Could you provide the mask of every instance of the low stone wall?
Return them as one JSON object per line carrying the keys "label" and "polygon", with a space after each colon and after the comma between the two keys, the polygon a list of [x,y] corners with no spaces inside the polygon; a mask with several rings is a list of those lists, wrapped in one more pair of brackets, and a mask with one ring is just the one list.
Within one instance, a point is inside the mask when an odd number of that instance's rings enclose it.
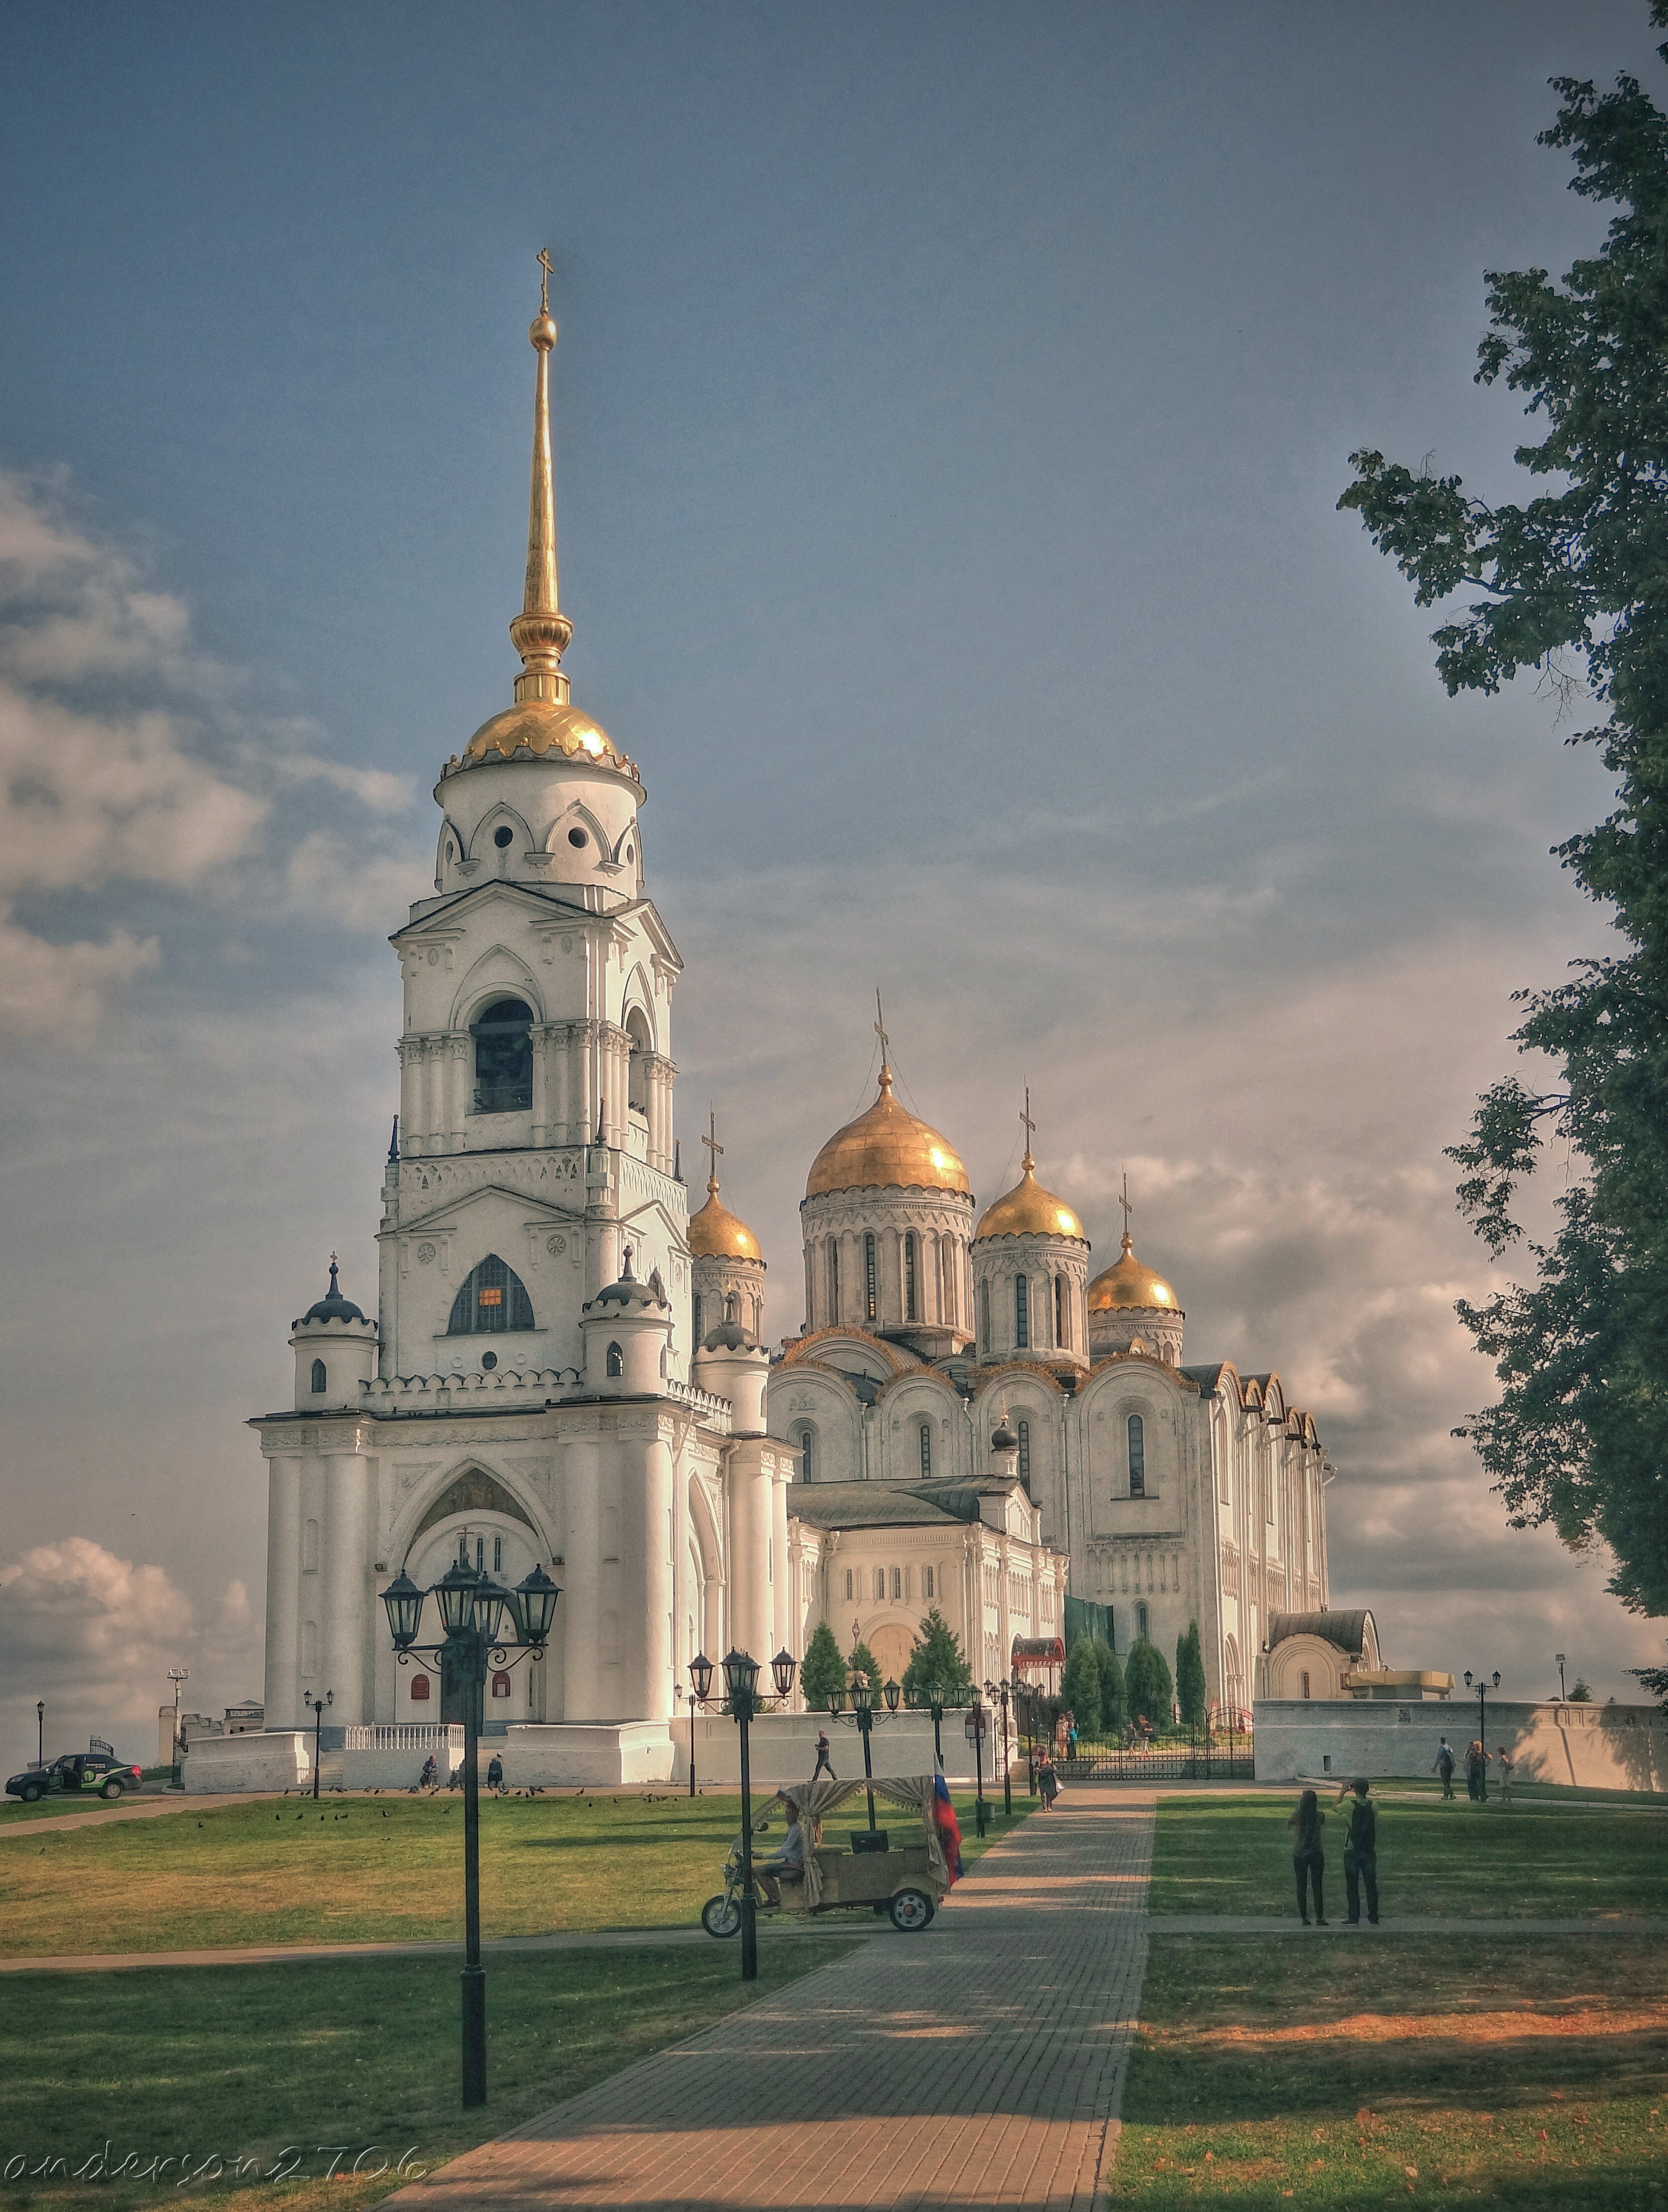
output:
{"label": "low stone wall", "polygon": [[303,1730],[275,1730],[198,1738],[191,1741],[181,1765],[181,1783],[187,1794],[223,1794],[273,1792],[312,1787],[312,1736]]}
{"label": "low stone wall", "polygon": [[[1458,1698],[1450,1702],[1259,1700],[1254,1709],[1256,1775],[1259,1781],[1342,1780],[1358,1773],[1376,1779],[1429,1776],[1444,1734],[1460,1763],[1456,1787],[1464,1789],[1464,1749],[1477,1734],[1477,1701]],[[1504,1744],[1514,1761],[1513,1779],[1644,1792],[1668,1790],[1668,1716],[1655,1706],[1513,1702],[1490,1698],[1488,1704],[1486,1748],[1493,1754]]]}
{"label": "low stone wall", "polygon": [[510,1725],[503,1736],[482,1740],[482,1771],[494,1753],[503,1759],[505,1784],[507,1788],[591,1786],[598,1788],[669,1782],[672,1778],[673,1755],[668,1723],[642,1722]]}
{"label": "low stone wall", "polygon": [[[809,1778],[815,1766],[819,1728],[829,1735],[832,1766],[840,1779],[861,1778],[864,1768],[860,1733],[848,1722],[834,1723],[827,1713],[768,1713],[749,1725],[749,1764],[753,1783],[773,1788]],[[875,1772],[904,1777],[932,1773],[935,1754],[931,1714],[902,1711],[876,1722],[870,1743]],[[698,1715],[694,1724],[697,1784],[739,1786],[739,1731],[734,1721],[720,1713]],[[960,1712],[946,1714],[942,1731],[947,1778],[971,1787],[975,1780],[973,1752],[965,1737]],[[688,1786],[690,1723],[684,1718],[673,1722],[674,1778]],[[1000,1786],[999,1747],[992,1761],[991,1739],[986,1739],[986,1779]]]}

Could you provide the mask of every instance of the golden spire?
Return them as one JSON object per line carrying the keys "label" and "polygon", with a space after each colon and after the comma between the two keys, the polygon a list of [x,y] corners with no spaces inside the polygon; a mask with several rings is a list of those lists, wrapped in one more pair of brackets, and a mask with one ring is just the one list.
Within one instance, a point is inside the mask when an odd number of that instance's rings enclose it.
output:
{"label": "golden spire", "polygon": [[560,660],[571,639],[573,624],[559,611],[557,553],[549,420],[549,357],[557,340],[557,325],[549,313],[548,286],[552,267],[548,250],[542,249],[537,258],[542,270],[540,309],[530,329],[530,341],[537,355],[526,572],[522,612],[509,624],[512,641],[523,660],[523,672],[514,681],[516,702],[539,700],[564,705],[569,698],[569,679],[561,672]]}

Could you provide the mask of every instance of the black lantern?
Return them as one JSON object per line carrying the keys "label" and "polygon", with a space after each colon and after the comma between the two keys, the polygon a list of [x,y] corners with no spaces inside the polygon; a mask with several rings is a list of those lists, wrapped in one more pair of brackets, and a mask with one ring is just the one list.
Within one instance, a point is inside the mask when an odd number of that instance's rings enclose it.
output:
{"label": "black lantern", "polygon": [[472,1598],[478,1577],[476,1571],[459,1560],[454,1563],[434,1589],[445,1630],[449,1638],[470,1633],[474,1626]]}
{"label": "black lantern", "polygon": [[749,1655],[733,1647],[722,1662],[726,1689],[732,1707],[750,1706],[759,1673],[759,1665]]}
{"label": "black lantern", "polygon": [[872,1710],[873,1694],[871,1685],[865,1671],[855,1668],[850,1680],[849,1693],[853,1712],[860,1715],[866,1714]]}
{"label": "black lantern", "polygon": [[835,1686],[829,1691],[828,1698],[828,1708],[831,1714],[837,1716],[844,1712],[846,1703],[846,1692],[844,1689]]}
{"label": "black lantern", "polygon": [[776,1692],[779,1697],[785,1698],[791,1694],[793,1687],[797,1662],[791,1653],[783,1647],[770,1663]]}
{"label": "black lantern", "polygon": [[546,1643],[552,1627],[560,1590],[537,1563],[531,1572],[510,1595],[518,1634],[522,1643],[538,1649]]}
{"label": "black lantern", "polygon": [[713,1669],[712,1662],[701,1653],[688,1663],[688,1669],[696,1702],[705,1703],[709,1696]]}
{"label": "black lantern", "polygon": [[405,1650],[414,1641],[418,1632],[425,1594],[403,1569],[381,1595],[389,1620],[391,1638],[397,1649]]}
{"label": "black lantern", "polygon": [[502,1642],[504,1616],[510,1605],[509,1592],[489,1577],[482,1574],[477,1579],[470,1599],[474,1626],[484,1643],[490,1646]]}
{"label": "black lantern", "polygon": [[888,1710],[895,1713],[899,1707],[901,1693],[900,1686],[895,1679],[889,1679],[884,1686],[883,1694]]}

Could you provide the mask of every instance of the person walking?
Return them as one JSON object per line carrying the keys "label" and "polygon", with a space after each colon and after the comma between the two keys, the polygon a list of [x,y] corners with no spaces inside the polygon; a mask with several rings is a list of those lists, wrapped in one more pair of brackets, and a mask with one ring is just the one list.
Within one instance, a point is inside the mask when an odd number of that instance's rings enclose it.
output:
{"label": "person walking", "polygon": [[1379,1899],[1376,1875],[1376,1809],[1369,1801],[1370,1782],[1365,1778],[1356,1779],[1348,1808],[1344,1856],[1347,1920],[1350,1925],[1359,1925],[1361,1892],[1365,1889],[1368,1924],[1380,1924]]}
{"label": "person walking", "polygon": [[1500,1801],[1502,1808],[1509,1806],[1511,1800],[1511,1782],[1514,1763],[1504,1745],[1497,1747],[1495,1760],[1499,1771]]}
{"label": "person walking", "polygon": [[1432,1770],[1441,1779],[1442,1798],[1450,1802],[1454,1799],[1453,1778],[1456,1762],[1453,1749],[1445,1735],[1440,1739],[1440,1747]]}
{"label": "person walking", "polygon": [[1046,1751],[1037,1770],[1037,1786],[1043,1810],[1052,1809],[1059,1788],[1058,1773],[1051,1753]]}
{"label": "person walking", "polygon": [[1315,1924],[1327,1926],[1324,1912],[1323,1879],[1325,1860],[1322,1842],[1322,1829],[1325,1818],[1313,1788],[1302,1791],[1297,1808],[1285,1825],[1295,1832],[1293,1860],[1300,1916],[1304,1925],[1310,1925],[1309,1899],[1312,1894]]}
{"label": "person walking", "polygon": [[1491,1761],[1481,1740],[1473,1740],[1468,1747],[1466,1758],[1466,1773],[1469,1799],[1476,1802],[1486,1802],[1487,1793],[1486,1768]]}
{"label": "person walking", "polygon": [[830,1742],[825,1729],[819,1729],[816,1742],[816,1758],[811,1778],[814,1782],[818,1774],[826,1772],[831,1780],[837,1780],[830,1762]]}

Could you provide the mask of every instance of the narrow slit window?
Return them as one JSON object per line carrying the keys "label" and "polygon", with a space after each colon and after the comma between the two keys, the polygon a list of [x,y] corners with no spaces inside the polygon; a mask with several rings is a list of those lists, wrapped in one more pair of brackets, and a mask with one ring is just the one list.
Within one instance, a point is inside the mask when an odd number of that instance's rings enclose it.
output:
{"label": "narrow slit window", "polygon": [[987,1354],[991,1348],[991,1321],[989,1285],[980,1285],[980,1301],[981,1350]]}
{"label": "narrow slit window", "polygon": [[918,1245],[915,1232],[910,1231],[906,1234],[904,1248],[904,1283],[906,1318],[912,1322],[918,1320]]}
{"label": "narrow slit window", "polygon": [[310,1383],[311,1392],[314,1395],[324,1394],[327,1389],[327,1375],[325,1364],[321,1359],[315,1358],[312,1363]]}
{"label": "narrow slit window", "polygon": [[1030,1431],[1028,1420],[1022,1418],[1016,1425],[1018,1440],[1018,1473],[1028,1492],[1030,1485],[1031,1459]]}
{"label": "narrow slit window", "polygon": [[1141,1498],[1146,1495],[1144,1458],[1144,1431],[1143,1418],[1137,1414],[1129,1416],[1127,1425],[1129,1480],[1129,1493],[1131,1498]]}
{"label": "narrow slit window", "polygon": [[802,1481],[810,1482],[812,1479],[814,1432],[809,1427],[801,1431],[798,1440],[799,1447],[798,1476]]}
{"label": "narrow slit window", "polygon": [[1016,1347],[1021,1350],[1028,1349],[1030,1342],[1028,1279],[1022,1274],[1016,1277],[1015,1284]]}
{"label": "narrow slit window", "polygon": [[831,1237],[828,1246],[828,1323],[838,1326],[840,1316],[840,1291],[838,1243]]}
{"label": "narrow slit window", "polygon": [[924,1565],[922,1571],[922,1593],[925,1599],[931,1600],[935,1597],[935,1571],[931,1565]]}
{"label": "narrow slit window", "polygon": [[877,1601],[883,1601],[885,1597],[885,1569],[877,1567],[873,1570],[872,1580],[873,1597]]}
{"label": "narrow slit window", "polygon": [[919,1437],[919,1467],[922,1478],[930,1478],[932,1472],[932,1450],[931,1424],[924,1420],[920,1425]]}
{"label": "narrow slit window", "polygon": [[623,1357],[622,1346],[616,1342],[611,1342],[606,1349],[606,1373],[609,1377],[619,1377],[623,1376]]}
{"label": "narrow slit window", "polygon": [[902,1577],[901,1569],[895,1565],[890,1571],[891,1596],[894,1601],[900,1601],[903,1596]]}
{"label": "narrow slit window", "polygon": [[875,1236],[870,1231],[864,1236],[865,1310],[866,1319],[871,1322],[876,1321],[878,1310],[876,1247]]}
{"label": "narrow slit window", "polygon": [[1067,1305],[1065,1295],[1065,1277],[1057,1273],[1053,1279],[1054,1309],[1054,1334],[1056,1346],[1064,1349],[1067,1344]]}
{"label": "narrow slit window", "polygon": [[848,1568],[845,1572],[844,1581],[845,1586],[845,1598],[848,1602],[854,1600],[854,1571]]}

